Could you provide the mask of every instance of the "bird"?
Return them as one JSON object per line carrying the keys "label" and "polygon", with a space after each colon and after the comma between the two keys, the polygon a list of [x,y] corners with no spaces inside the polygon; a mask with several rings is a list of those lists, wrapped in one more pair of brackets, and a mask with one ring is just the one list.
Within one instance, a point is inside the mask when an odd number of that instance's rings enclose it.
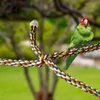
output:
{"label": "bird", "polygon": [[[93,39],[94,35],[94,34],[91,28],[89,23],[89,19],[87,18],[82,18],[80,21],[79,25],[77,26],[71,37],[71,39],[68,47],[69,49],[72,48],[78,47],[77,48],[90,44],[92,39]],[[77,56],[77,53],[76,55],[68,56],[66,60],[66,71],[68,69],[71,64]]]}

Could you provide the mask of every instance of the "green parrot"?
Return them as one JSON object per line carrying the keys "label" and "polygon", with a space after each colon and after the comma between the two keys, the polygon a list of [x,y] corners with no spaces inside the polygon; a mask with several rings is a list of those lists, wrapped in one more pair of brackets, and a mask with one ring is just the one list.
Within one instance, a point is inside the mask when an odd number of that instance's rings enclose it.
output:
{"label": "green parrot", "polygon": [[[89,25],[89,19],[87,18],[82,18],[79,24],[76,28],[71,38],[70,43],[68,47],[68,48],[79,47],[83,47],[81,46],[86,45],[90,44],[91,40],[93,39],[94,35],[90,26]],[[71,55],[73,56],[68,56],[67,60],[66,61],[66,68],[67,70],[73,61],[77,56],[78,55]]]}

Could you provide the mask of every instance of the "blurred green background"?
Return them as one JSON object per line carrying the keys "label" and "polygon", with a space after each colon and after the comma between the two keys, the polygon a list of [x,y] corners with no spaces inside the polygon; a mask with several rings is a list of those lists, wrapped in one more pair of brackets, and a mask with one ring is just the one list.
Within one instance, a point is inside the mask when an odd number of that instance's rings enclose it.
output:
{"label": "blurred green background", "polygon": [[[98,43],[100,40],[100,0],[45,0],[19,0],[21,1],[15,0],[0,0],[0,58],[13,59],[29,59],[27,60],[33,59],[33,60],[37,59],[31,50],[29,38],[29,34],[30,30],[29,23],[34,19],[38,20],[39,24],[39,27],[37,31],[37,43],[43,52],[51,54],[56,51],[62,51],[66,49],[69,42],[72,34],[76,27],[82,17],[88,17],[90,20],[90,24],[93,30],[95,36],[92,42],[93,43]],[[12,99],[19,100],[62,100],[60,99],[65,100],[94,100],[98,99],[96,97],[91,95],[71,86],[68,84],[63,80],[56,77],[54,73],[48,69],[48,67],[44,65],[43,68],[25,68],[6,66],[2,65],[4,66],[0,66],[0,100],[14,100]],[[94,64],[90,66],[91,65],[88,64],[93,62],[89,62],[85,65],[80,64],[72,65],[66,72],[91,86],[92,86],[100,90],[100,56],[98,56],[97,57],[95,52],[93,56],[89,56],[83,57],[85,55],[79,55],[82,57],[85,59],[92,59],[90,60],[94,62]],[[65,65],[65,59],[59,59],[55,61],[58,66],[62,66],[59,68],[64,69]],[[84,61],[84,59],[82,63],[86,62]],[[99,55],[99,53],[97,53],[97,55]]]}
{"label": "blurred green background", "polygon": [[[21,68],[15,67],[1,66],[0,71],[0,80],[1,78],[0,85],[0,99],[3,100],[14,100],[12,99],[17,100],[31,100],[33,99],[30,91],[27,84],[24,76],[23,69]],[[86,93],[79,89],[74,87],[74,86],[69,85],[68,83],[61,79],[60,79],[57,85],[56,90],[54,95],[54,99],[57,100],[62,100],[60,99],[65,100],[65,99],[68,100],[97,100],[99,99],[94,96],[90,94]],[[99,70],[95,68],[83,68],[75,67],[77,68],[71,67],[68,71],[67,73],[71,73],[69,74],[83,81],[89,85],[90,85],[100,90],[100,70]],[[35,85],[36,89],[39,90],[38,73],[37,75],[38,71],[36,68],[29,68],[29,71],[31,75],[32,80]]]}

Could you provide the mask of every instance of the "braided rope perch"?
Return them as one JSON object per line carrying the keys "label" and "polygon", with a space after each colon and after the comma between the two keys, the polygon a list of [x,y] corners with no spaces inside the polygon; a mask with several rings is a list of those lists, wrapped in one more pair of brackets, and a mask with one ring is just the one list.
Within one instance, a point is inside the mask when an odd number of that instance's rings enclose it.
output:
{"label": "braided rope perch", "polygon": [[78,48],[72,48],[67,51],[60,52],[56,52],[50,55],[48,54],[44,54],[42,53],[37,45],[36,40],[36,28],[38,27],[38,23],[35,19],[35,21],[32,21],[30,24],[31,29],[30,33],[31,47],[33,52],[35,53],[39,60],[33,60],[35,61],[31,60],[30,61],[28,60],[20,60],[4,59],[0,58],[0,65],[16,66],[27,67],[40,67],[44,64],[45,64],[52,70],[53,70],[56,75],[61,78],[68,82],[70,84],[74,86],[79,88],[84,91],[92,94],[99,98],[100,98],[100,91],[96,89],[91,87],[92,86],[89,86],[82,82],[77,79],[76,79],[68,74],[65,73],[59,68],[57,66],[52,60],[59,58],[70,56],[76,54],[89,52],[93,52],[92,51],[100,49],[100,43],[91,45],[89,46]]}

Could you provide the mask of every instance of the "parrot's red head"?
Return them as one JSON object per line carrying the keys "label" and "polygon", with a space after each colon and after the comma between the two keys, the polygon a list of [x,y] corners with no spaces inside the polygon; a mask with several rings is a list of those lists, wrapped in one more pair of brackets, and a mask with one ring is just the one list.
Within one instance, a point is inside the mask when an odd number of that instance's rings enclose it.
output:
{"label": "parrot's red head", "polygon": [[86,26],[89,24],[89,19],[87,18],[82,18],[80,22],[81,25]]}

